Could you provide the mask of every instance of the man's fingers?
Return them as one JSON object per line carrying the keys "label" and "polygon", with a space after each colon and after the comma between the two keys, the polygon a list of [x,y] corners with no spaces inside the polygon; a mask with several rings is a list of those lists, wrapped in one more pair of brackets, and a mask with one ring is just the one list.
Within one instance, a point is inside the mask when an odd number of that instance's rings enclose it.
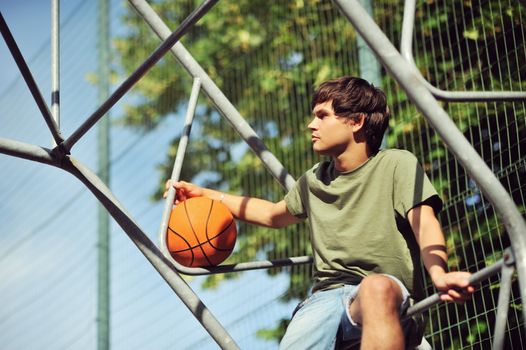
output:
{"label": "man's fingers", "polygon": [[454,289],[450,289],[449,291],[448,289],[448,295],[454,300],[459,300],[463,298],[463,297],[462,293]]}
{"label": "man's fingers", "polygon": [[443,301],[452,301],[459,304],[463,304],[466,301],[470,299],[474,291],[474,288],[470,286],[470,287],[463,289],[458,288],[454,289],[449,289],[445,292],[440,295],[440,299]]}
{"label": "man's fingers", "polygon": [[173,187],[177,189],[176,190],[184,189],[185,190],[189,190],[190,186],[190,184],[184,181],[178,181],[173,183]]}
{"label": "man's fingers", "polygon": [[453,299],[446,293],[444,293],[440,295],[440,300],[445,301],[453,301]]}
{"label": "man's fingers", "polygon": [[171,185],[171,179],[167,179],[169,180],[166,180],[165,185],[165,190],[163,194],[163,198],[166,199],[168,195],[169,190]]}
{"label": "man's fingers", "polygon": [[462,296],[458,294],[453,293],[453,295],[452,295],[448,293],[444,293],[440,295],[440,300],[448,302],[454,302],[458,304],[463,304],[468,298]]}
{"label": "man's fingers", "polygon": [[453,286],[457,286],[461,288],[465,288],[469,286],[469,279],[471,275],[470,273],[466,272],[455,272],[449,274],[449,280],[447,281],[448,285]]}
{"label": "man's fingers", "polygon": [[182,181],[174,182],[173,181],[173,184],[171,179],[167,179],[165,183],[165,191],[163,194],[163,198],[167,198],[170,189],[172,186],[175,190],[175,196],[174,200],[176,204],[181,201],[184,201],[186,198],[186,185],[188,184]]}
{"label": "man's fingers", "polygon": [[170,187],[171,183],[171,179],[167,179],[169,180],[166,180],[165,185],[165,190],[168,190]]}

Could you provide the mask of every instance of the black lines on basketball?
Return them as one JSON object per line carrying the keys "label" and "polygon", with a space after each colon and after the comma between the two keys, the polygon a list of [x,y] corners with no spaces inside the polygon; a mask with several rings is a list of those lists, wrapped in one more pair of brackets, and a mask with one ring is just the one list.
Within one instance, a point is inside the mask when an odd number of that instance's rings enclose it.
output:
{"label": "black lines on basketball", "polygon": [[[192,222],[192,217],[189,215],[188,210],[187,201],[184,202],[184,205],[185,211],[187,218],[188,222],[189,222],[195,237],[198,243],[198,247],[201,251],[203,255],[203,257],[207,260],[208,264],[208,265],[212,266],[213,265],[203,248],[203,243],[205,242],[201,242],[198,235],[197,235]],[[213,201],[210,201],[210,206],[207,214],[207,218],[206,223],[208,223],[208,220],[210,216],[211,209],[213,205]],[[205,231],[206,233],[206,229],[205,227]]]}
{"label": "black lines on basketball", "polygon": [[194,260],[194,257],[193,248],[190,243],[184,237],[173,230],[169,227],[168,226],[168,230],[172,232],[175,236],[176,235],[188,245],[188,248],[174,251],[174,253],[178,253],[186,251],[190,251],[190,252],[192,255],[191,261],[190,265],[192,265]]}
{"label": "black lines on basketball", "polygon": [[237,236],[237,230],[234,218],[223,203],[203,197],[195,197],[182,202],[173,209],[169,220],[166,238],[166,245],[174,260],[185,266],[192,267],[201,267],[214,266],[219,264],[229,257],[234,247]]}

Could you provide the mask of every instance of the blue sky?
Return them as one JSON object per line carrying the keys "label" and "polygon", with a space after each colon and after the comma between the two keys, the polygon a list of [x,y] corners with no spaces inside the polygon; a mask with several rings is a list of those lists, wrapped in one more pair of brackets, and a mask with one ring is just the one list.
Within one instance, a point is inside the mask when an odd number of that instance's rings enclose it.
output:
{"label": "blue sky", "polygon": [[[0,310],[0,349],[87,349],[96,347],[96,200],[76,179],[61,170],[0,154],[0,298],[4,305]],[[113,349],[218,348],[203,329],[119,227],[112,222],[111,236],[111,344]],[[157,232],[162,213],[162,203],[148,200],[158,183],[157,164],[163,161],[168,144],[182,127],[182,116],[172,115],[148,135],[113,125],[111,147],[111,186],[115,194],[151,239],[157,243]],[[264,271],[252,271],[213,290],[200,290],[201,277],[189,282],[218,319],[224,324],[241,347],[253,349],[273,349],[277,345],[257,340],[253,335],[256,329],[274,326],[276,319],[290,315],[295,303],[283,304],[276,299],[287,289],[288,279],[284,275],[269,280]],[[87,80],[87,75],[96,71],[96,1],[69,0],[61,2],[61,126],[64,136],[70,135],[97,107],[96,90]],[[51,136],[2,39],[0,46],[0,137],[15,139],[47,147],[51,146]],[[33,0],[21,1],[0,0],[0,8],[44,96],[49,104],[50,86],[50,2]],[[72,155],[94,169],[96,165],[96,130],[92,129],[72,150]],[[125,30],[117,21],[123,4],[116,0],[111,5],[112,33]],[[119,118],[124,103],[133,103],[129,97],[125,97],[111,111],[112,119]]]}

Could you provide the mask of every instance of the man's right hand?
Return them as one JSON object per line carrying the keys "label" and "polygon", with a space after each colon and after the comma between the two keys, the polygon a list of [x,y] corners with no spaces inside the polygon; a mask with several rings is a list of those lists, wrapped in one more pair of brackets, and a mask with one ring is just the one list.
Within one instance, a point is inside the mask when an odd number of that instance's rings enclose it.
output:
{"label": "man's right hand", "polygon": [[163,199],[167,197],[170,186],[174,187],[176,191],[176,194],[174,199],[174,203],[177,204],[189,198],[203,196],[204,194],[203,188],[200,187],[194,184],[183,181],[179,181],[172,184],[171,180],[167,180],[165,184],[165,191],[163,195]]}

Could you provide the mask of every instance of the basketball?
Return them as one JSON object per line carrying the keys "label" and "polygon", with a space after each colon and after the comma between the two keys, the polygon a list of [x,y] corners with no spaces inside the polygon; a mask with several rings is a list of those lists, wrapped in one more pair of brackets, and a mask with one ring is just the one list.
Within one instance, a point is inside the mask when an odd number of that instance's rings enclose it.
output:
{"label": "basketball", "polygon": [[193,197],[182,202],[172,209],[168,225],[168,231],[166,237],[167,248],[174,260],[187,267],[206,267],[218,265],[229,257],[234,247],[237,236],[237,230],[234,218],[226,206],[218,201],[203,197]]}

